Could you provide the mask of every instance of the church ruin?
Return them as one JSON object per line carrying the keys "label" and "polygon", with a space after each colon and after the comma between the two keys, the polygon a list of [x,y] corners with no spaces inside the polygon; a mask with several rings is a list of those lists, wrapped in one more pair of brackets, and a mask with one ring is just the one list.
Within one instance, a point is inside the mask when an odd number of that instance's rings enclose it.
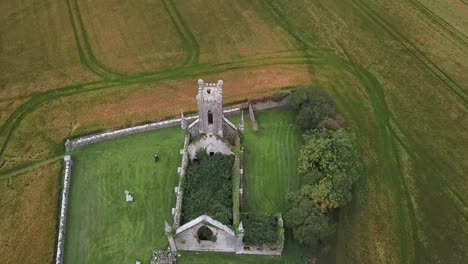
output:
{"label": "church ruin", "polygon": [[[172,209],[173,224],[166,223],[165,230],[170,246],[170,250],[231,252],[238,254],[281,255],[283,249],[284,237],[281,215],[278,218],[278,238],[279,244],[274,246],[256,245],[245,245],[243,239],[245,230],[240,218],[240,210],[243,190],[242,183],[243,172],[241,155],[243,148],[240,144],[240,139],[244,129],[243,115],[241,115],[240,123],[238,127],[226,118],[223,111],[223,81],[219,79],[218,83],[205,83],[201,78],[198,82],[198,93],[196,97],[198,108],[198,118],[189,125],[181,113],[181,126],[185,135],[184,147],[180,150],[182,165],[178,168],[179,184],[175,189],[176,197],[176,207]],[[233,192],[233,223],[222,223],[208,215],[203,215],[182,224],[182,212],[183,194],[186,172],[190,163],[197,160],[197,152],[201,150],[205,151],[208,156],[212,156],[216,154],[229,155],[234,155],[235,160],[233,169],[238,176],[233,178],[232,188]]]}
{"label": "church ruin", "polygon": [[182,127],[183,129],[187,129],[190,134],[191,142],[188,148],[189,156],[191,160],[195,158],[195,152],[200,149],[205,149],[208,155],[212,155],[216,153],[221,153],[225,155],[230,155],[234,153],[229,148],[235,144],[236,137],[239,136],[237,127],[224,116],[223,111],[223,82],[221,79],[216,83],[205,83],[200,79],[198,82],[198,93],[196,97],[198,108],[198,119],[196,120],[187,127]]}

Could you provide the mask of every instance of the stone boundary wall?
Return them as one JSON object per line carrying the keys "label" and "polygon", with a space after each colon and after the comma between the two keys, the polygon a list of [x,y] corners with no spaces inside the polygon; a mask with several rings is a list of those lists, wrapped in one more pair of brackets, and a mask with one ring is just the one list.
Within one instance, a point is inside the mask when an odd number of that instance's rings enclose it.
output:
{"label": "stone boundary wall", "polygon": [[[170,127],[180,126],[181,118],[176,118],[163,121],[146,124],[102,133],[89,135],[74,139],[68,139],[65,144],[65,148],[67,153],[85,146],[108,140],[126,136]],[[252,107],[251,111],[254,116],[253,110],[259,111],[277,108],[285,107],[288,101],[284,99],[279,102],[272,101],[260,102],[249,104],[249,111]],[[223,111],[223,114],[228,117],[239,113],[247,105],[244,103],[235,106],[235,107]],[[187,122],[195,121],[198,117],[198,115],[193,115],[185,118]]]}
{"label": "stone boundary wall", "polygon": [[[88,145],[93,144],[107,140],[113,139],[130,135],[135,134],[156,130],[164,128],[173,127],[180,125],[181,118],[176,118],[163,121],[146,124],[112,131],[102,133],[98,134],[94,134],[66,141],[65,146],[67,153],[71,151]],[[234,108],[223,111],[224,115],[229,116],[239,113],[241,109],[238,107]],[[198,115],[194,115],[184,118],[188,122],[195,121],[198,117]]]}
{"label": "stone boundary wall", "polygon": [[64,156],[65,165],[63,183],[63,187],[61,205],[58,234],[56,254],[56,264],[60,264],[63,263],[63,256],[65,237],[66,220],[67,214],[68,199],[70,183],[71,174],[72,160],[70,155]]}

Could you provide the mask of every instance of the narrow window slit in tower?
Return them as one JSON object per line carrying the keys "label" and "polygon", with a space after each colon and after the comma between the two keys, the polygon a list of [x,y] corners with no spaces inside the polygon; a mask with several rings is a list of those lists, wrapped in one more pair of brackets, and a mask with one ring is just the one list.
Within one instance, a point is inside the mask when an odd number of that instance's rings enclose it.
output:
{"label": "narrow window slit in tower", "polygon": [[213,115],[210,109],[208,112],[208,124],[213,124]]}

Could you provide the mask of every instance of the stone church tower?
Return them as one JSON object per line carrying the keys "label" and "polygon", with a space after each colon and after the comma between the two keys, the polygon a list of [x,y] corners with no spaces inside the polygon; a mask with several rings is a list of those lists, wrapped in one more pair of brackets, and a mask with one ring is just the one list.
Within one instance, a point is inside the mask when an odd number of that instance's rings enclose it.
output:
{"label": "stone church tower", "polygon": [[202,79],[198,79],[198,94],[196,98],[197,99],[199,119],[199,134],[215,134],[223,138],[223,110],[222,103],[223,81],[219,79],[217,83],[205,83]]}

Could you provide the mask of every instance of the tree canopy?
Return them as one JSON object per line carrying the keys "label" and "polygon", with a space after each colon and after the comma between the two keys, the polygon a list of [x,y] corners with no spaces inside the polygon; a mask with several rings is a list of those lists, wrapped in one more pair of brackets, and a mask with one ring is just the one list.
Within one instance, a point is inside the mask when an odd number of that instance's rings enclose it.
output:
{"label": "tree canopy", "polygon": [[323,90],[318,88],[302,87],[292,94],[290,98],[290,105],[297,113],[296,121],[299,127],[304,131],[317,128],[322,121],[327,120],[327,122],[331,124],[333,119],[336,115],[335,105],[331,97]]}
{"label": "tree canopy", "polygon": [[298,161],[298,170],[302,180],[301,190],[288,194],[289,208],[285,216],[286,226],[292,229],[295,240],[314,248],[323,245],[335,232],[336,221],[332,216],[337,209],[347,204],[351,199],[352,184],[359,178],[360,170],[360,162],[356,144],[352,134],[344,130],[345,122],[344,118],[336,113],[335,105],[332,99],[324,90],[308,87],[302,87],[290,96],[290,106],[297,111],[296,123],[304,131],[303,138],[303,144],[300,149]]}
{"label": "tree canopy", "polygon": [[303,178],[303,184],[300,190],[289,194],[288,198],[290,206],[285,218],[287,226],[293,229],[294,237],[300,242],[315,247],[327,240],[334,232],[335,226],[329,214],[334,210],[347,204],[351,199],[351,190],[353,183],[359,178],[359,158],[353,135],[343,130],[336,131],[325,129],[317,129],[305,133],[303,137],[304,143],[300,149],[298,169]]}

